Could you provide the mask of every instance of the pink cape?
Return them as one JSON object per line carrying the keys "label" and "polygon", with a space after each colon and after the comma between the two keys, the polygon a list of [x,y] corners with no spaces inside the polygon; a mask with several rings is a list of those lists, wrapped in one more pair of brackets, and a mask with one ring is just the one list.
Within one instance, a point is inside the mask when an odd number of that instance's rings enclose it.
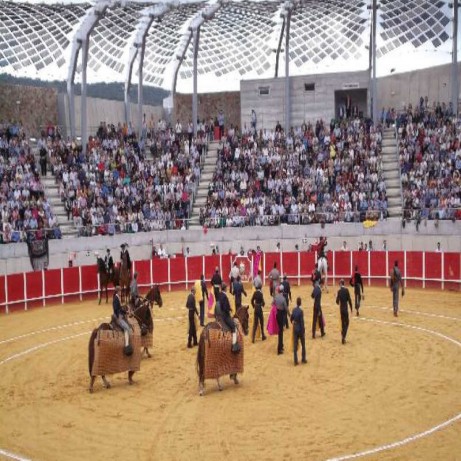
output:
{"label": "pink cape", "polygon": [[276,317],[277,311],[275,304],[273,304],[270,313],[268,320],[267,326],[267,330],[270,336],[271,335],[276,335],[280,332],[279,331],[278,325]]}

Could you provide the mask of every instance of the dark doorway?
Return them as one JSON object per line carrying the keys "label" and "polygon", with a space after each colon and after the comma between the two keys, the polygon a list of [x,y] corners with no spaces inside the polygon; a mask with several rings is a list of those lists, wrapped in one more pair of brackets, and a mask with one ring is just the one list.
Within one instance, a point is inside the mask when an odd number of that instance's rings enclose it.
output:
{"label": "dark doorway", "polygon": [[349,89],[345,90],[335,90],[335,114],[336,118],[341,119],[355,117],[357,116],[361,118],[368,116],[367,99],[367,89]]}

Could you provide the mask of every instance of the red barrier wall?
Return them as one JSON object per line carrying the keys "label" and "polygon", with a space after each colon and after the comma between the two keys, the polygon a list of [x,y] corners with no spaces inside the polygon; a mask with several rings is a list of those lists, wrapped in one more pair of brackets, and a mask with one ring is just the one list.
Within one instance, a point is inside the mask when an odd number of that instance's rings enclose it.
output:
{"label": "red barrier wall", "polygon": [[64,293],[70,293],[73,295],[65,296],[64,298],[64,302],[67,303],[75,302],[80,300],[80,284],[79,267],[74,267],[70,268],[63,268],[63,281]]}
{"label": "red barrier wall", "polygon": [[387,253],[382,251],[377,251],[375,252],[371,252],[370,257],[370,272],[371,276],[370,280],[372,285],[377,286],[387,286],[387,276],[386,263]]}
{"label": "red barrier wall", "polygon": [[153,280],[154,284],[164,284],[168,283],[168,259],[155,258],[152,260]]}
{"label": "red barrier wall", "polygon": [[6,312],[6,304],[5,306],[6,299],[6,294],[5,287],[6,277],[4,276],[0,276],[0,305],[4,305],[5,307],[4,306],[3,312],[7,313]]}
{"label": "red barrier wall", "polygon": [[[351,265],[351,252],[342,251],[334,253],[334,258],[335,276],[336,281],[342,278],[346,279],[350,277],[351,271],[354,268]],[[359,252],[352,252],[352,258],[354,258],[354,254]]]}
{"label": "red barrier wall", "polygon": [[150,272],[151,260],[142,260],[134,262],[134,269],[138,274],[137,280],[138,282],[138,287],[146,287],[144,290],[140,288],[140,293],[147,292],[151,284],[151,274]]}
{"label": "red barrier wall", "polygon": [[187,257],[187,277],[189,282],[189,286],[194,283],[194,281],[199,279],[201,274],[203,273],[203,258],[200,256]]}
{"label": "red barrier wall", "polygon": [[309,252],[304,252],[300,253],[300,270],[301,280],[305,281],[310,279],[315,263],[315,257],[314,253]]}
{"label": "red barrier wall", "polygon": [[[34,307],[43,306],[43,276],[44,272],[31,272],[29,273],[25,273],[26,281],[26,295],[28,300],[27,305],[28,308]],[[35,298],[39,298],[32,301],[28,301]]]}
{"label": "red barrier wall", "polygon": [[441,279],[442,271],[441,263],[442,257],[442,253],[426,252],[425,255],[425,284],[426,288],[432,288],[437,289],[441,288],[441,282],[437,280],[430,280],[433,279]]}
{"label": "red barrier wall", "polygon": [[461,253],[444,253],[444,262],[443,266],[444,272],[444,277],[446,280],[444,288],[451,290],[459,289],[459,281],[461,278]]}
{"label": "red barrier wall", "polygon": [[[365,252],[339,252],[328,252],[329,270],[329,278],[344,278],[347,282],[356,264],[367,284],[375,286],[387,286],[390,273],[397,259],[406,286],[456,290],[461,290],[461,253],[409,252],[385,252],[381,251]],[[88,298],[95,299],[98,294],[98,278],[96,265],[0,276],[0,305],[6,313],[6,299],[8,299],[8,311],[40,306],[46,303],[67,302]],[[236,255],[227,254],[223,255],[196,256],[187,258],[180,256],[176,258],[145,260],[134,262],[134,267],[138,274],[138,284],[146,288],[140,292],[145,292],[152,282],[163,285],[163,290],[182,289],[189,287],[204,273],[208,286],[216,267],[220,268],[223,280],[227,283],[230,270]],[[276,262],[282,276],[285,272],[293,285],[310,283],[310,277],[316,261],[314,252],[288,252],[284,253],[266,253],[262,260],[264,283],[268,285],[268,275]]]}
{"label": "red barrier wall", "polygon": [[170,259],[170,283],[173,285],[172,288],[177,289],[186,289],[186,278],[185,257],[178,257]]}
{"label": "red barrier wall", "polygon": [[21,309],[21,310],[25,308],[25,303],[22,301],[25,299],[24,286],[24,279],[23,274],[11,274],[7,276],[7,281],[8,303],[9,311]]}
{"label": "red barrier wall", "polygon": [[[406,281],[407,287],[414,287],[421,288],[423,285],[423,253],[419,252],[406,252],[406,266],[405,264],[406,272]],[[413,278],[415,280],[410,280]]]}

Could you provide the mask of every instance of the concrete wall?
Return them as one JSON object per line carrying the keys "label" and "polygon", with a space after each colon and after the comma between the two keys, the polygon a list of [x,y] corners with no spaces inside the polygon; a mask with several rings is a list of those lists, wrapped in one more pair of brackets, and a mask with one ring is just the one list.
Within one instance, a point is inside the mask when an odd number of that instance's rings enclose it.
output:
{"label": "concrete wall", "polygon": [[[330,120],[335,114],[335,90],[347,91],[351,84],[361,89],[370,89],[369,75],[368,71],[356,72],[333,74],[310,75],[290,78],[291,126],[300,126],[304,120],[314,121],[318,119]],[[420,96],[428,96],[430,104],[438,101],[448,103],[451,99],[451,64],[404,73],[392,74],[386,77],[378,78],[377,87],[378,99],[377,103],[379,111],[384,107],[392,107],[399,110],[410,103],[414,106],[418,104]],[[241,95],[241,126],[249,125],[252,108],[256,111],[258,120],[258,128],[264,128],[273,129],[278,120],[284,127],[285,121],[285,78],[274,78],[272,79],[242,80],[240,85]],[[359,111],[363,111],[364,115],[369,115],[370,103],[368,94],[367,102],[359,101]],[[304,91],[304,83],[315,83],[315,91],[311,92]],[[259,87],[269,87],[270,95],[264,96],[259,94]],[[461,63],[458,63],[458,74],[461,75]],[[459,96],[461,100],[461,77],[460,80]],[[349,90],[352,95],[354,90]]]}
{"label": "concrete wall", "polygon": [[[124,103],[121,101],[107,100],[87,97],[88,131],[89,135],[95,134],[100,122],[113,123],[116,125],[120,122],[124,122],[125,118]],[[152,115],[156,123],[164,114],[163,106],[153,106],[143,105],[143,114],[146,114],[147,121]],[[79,136],[81,133],[81,96],[75,96],[76,135]],[[67,98],[65,94],[60,94],[59,97],[62,102],[59,107],[64,107],[65,114],[60,114],[60,120],[64,120],[67,126],[69,123],[69,111]],[[130,108],[131,120],[134,128],[138,129],[138,108],[137,104],[130,103]]]}
{"label": "concrete wall", "polygon": [[[367,71],[340,73],[290,77],[291,126],[299,126],[305,121],[314,121],[319,119],[328,120],[335,117],[335,91],[346,91],[350,89],[367,89],[369,85],[369,75]],[[285,77],[260,80],[242,80],[240,86],[242,111],[241,116],[241,126],[250,124],[252,108],[257,113],[257,129],[263,128],[274,129],[278,120],[285,127]],[[367,100],[358,101],[353,99],[351,103],[359,105],[359,110],[366,114],[368,110]],[[315,91],[305,91],[304,84],[315,84]],[[263,87],[269,88],[269,95],[261,95],[259,90]]]}
{"label": "concrete wall", "polygon": [[[371,239],[376,249],[380,250],[383,240],[387,240],[388,250],[435,251],[437,241],[441,243],[442,251],[461,252],[461,222],[441,221],[437,228],[433,221],[422,222],[418,232],[412,222],[402,229],[400,220],[390,220],[378,222],[374,228],[365,229],[361,223],[346,223],[327,225],[323,230],[320,225],[264,227],[219,229],[209,229],[206,234],[201,229],[169,231],[122,235],[111,237],[97,237],[55,240],[49,241],[50,259],[49,268],[67,267],[70,252],[76,252],[75,265],[86,265],[95,263],[94,250],[104,255],[106,248],[110,248],[117,261],[121,243],[128,242],[131,256],[135,259],[147,259],[151,256],[152,242],[157,246],[162,243],[169,254],[181,253],[183,248],[189,247],[192,255],[210,254],[214,245],[218,245],[220,253],[238,253],[242,245],[245,252],[259,245],[263,251],[275,251],[277,242],[280,242],[282,251],[294,251],[297,243],[300,250],[306,250],[308,245],[321,235],[329,236],[328,250],[339,249],[345,239],[350,249],[356,249],[361,241],[368,243]],[[15,273],[32,270],[25,243],[0,245],[0,274]]]}
{"label": "concrete wall", "polygon": [[[221,93],[198,94],[198,118],[201,120],[208,120],[217,117],[220,110],[223,110],[225,121],[225,126],[235,125],[240,126],[240,116],[241,112],[240,101],[240,92],[225,92]],[[181,122],[186,130],[188,121],[192,119],[192,94],[184,94],[176,93],[174,99],[173,119],[171,123],[175,124],[178,118]]]}
{"label": "concrete wall", "polygon": [[29,136],[38,137],[41,131],[50,123],[54,125],[58,124],[57,92],[55,89],[24,86],[5,84],[0,84],[0,121],[20,121],[24,127]]}
{"label": "concrete wall", "polygon": [[[447,103],[451,101],[451,64],[399,74],[393,74],[389,76],[378,79],[377,91],[378,95],[378,107],[393,107],[397,109],[401,109],[410,103],[414,106],[418,103],[421,96],[428,96],[430,103],[439,101]],[[458,63],[458,75],[461,75],[461,63]],[[459,95],[461,98],[461,78],[460,85]]]}

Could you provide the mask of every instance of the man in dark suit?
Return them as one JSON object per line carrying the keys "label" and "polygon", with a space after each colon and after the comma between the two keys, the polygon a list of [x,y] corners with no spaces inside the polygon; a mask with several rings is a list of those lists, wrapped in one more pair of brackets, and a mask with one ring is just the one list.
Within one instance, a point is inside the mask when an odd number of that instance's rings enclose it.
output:
{"label": "man in dark suit", "polygon": [[337,293],[336,302],[340,307],[341,322],[342,328],[341,335],[342,333],[342,344],[346,344],[346,337],[348,329],[349,323],[348,304],[352,314],[352,303],[349,291],[344,285],[344,279],[340,279],[340,288]]}
{"label": "man in dark suit", "polygon": [[283,294],[285,298],[287,304],[287,308],[285,322],[285,326],[287,329],[289,328],[288,317],[290,315],[290,311],[289,307],[290,303],[292,300],[291,287],[286,274],[284,274],[282,285],[283,285]]}
{"label": "man in dark suit", "polygon": [[293,330],[294,362],[295,366],[298,365],[298,342],[301,341],[302,353],[302,363],[307,363],[306,355],[305,338],[305,327],[304,320],[303,311],[301,307],[301,299],[299,296],[296,301],[296,306],[293,310],[291,314],[291,321],[293,325]]}
{"label": "man in dark suit", "polygon": [[363,283],[362,278],[357,265],[355,267],[355,271],[351,278],[350,283],[350,285],[354,287],[355,307],[356,311],[356,315],[359,316],[360,301],[363,299],[363,292],[364,294]]}
{"label": "man in dark suit", "polygon": [[312,338],[315,339],[317,321],[320,328],[321,333],[321,337],[325,336],[323,317],[321,306],[321,298],[322,294],[320,286],[320,281],[316,280],[314,284],[314,288],[311,296],[314,300],[313,312],[312,333]]}
{"label": "man in dark suit", "polygon": [[264,325],[263,308],[265,305],[265,301],[262,293],[261,288],[257,288],[252,296],[251,303],[254,309],[254,316],[252,336],[252,343],[256,342],[255,341],[255,336],[257,328],[259,323],[261,329],[262,341],[266,340],[266,337],[264,333]]}
{"label": "man in dark suit", "polygon": [[202,292],[202,299],[199,303],[200,309],[200,326],[204,326],[205,314],[205,304],[208,300],[208,293],[204,276],[202,273],[200,280],[200,284]]}
{"label": "man in dark suit", "polygon": [[236,279],[233,282],[233,292],[235,300],[235,306],[236,312],[242,305],[242,293],[246,298],[247,294],[241,281],[240,275],[237,275]]}
{"label": "man in dark suit", "polygon": [[198,345],[197,337],[197,333],[195,323],[195,315],[199,318],[199,314],[196,307],[195,294],[195,287],[192,287],[187,299],[186,303],[186,307],[188,310],[188,317],[189,323],[188,338],[187,347],[191,348]]}
{"label": "man in dark suit", "polygon": [[213,288],[213,289],[215,300],[217,303],[222,283],[222,279],[218,267],[216,267],[215,272],[212,277],[210,282]]}

